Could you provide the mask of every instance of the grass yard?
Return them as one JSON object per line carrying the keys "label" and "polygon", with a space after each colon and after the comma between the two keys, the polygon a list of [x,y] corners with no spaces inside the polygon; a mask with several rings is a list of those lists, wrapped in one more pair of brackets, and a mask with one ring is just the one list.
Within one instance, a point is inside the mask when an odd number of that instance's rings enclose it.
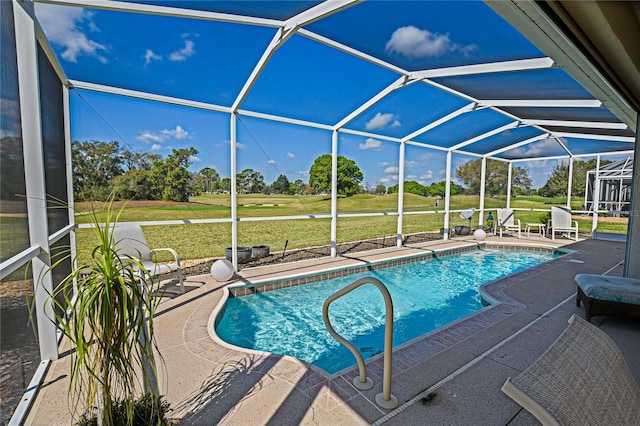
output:
{"label": "grass yard", "polygon": [[[301,219],[290,221],[279,220],[238,222],[238,244],[247,246],[256,245],[270,245],[272,251],[282,251],[288,240],[287,250],[330,244],[330,219]],[[195,224],[155,226],[145,226],[144,231],[151,247],[174,247],[183,259],[200,259],[224,256],[224,248],[231,246],[231,223]],[[397,231],[397,193],[379,196],[363,194],[338,199],[338,213],[359,213],[387,212],[385,216],[343,217],[338,219],[338,243],[381,237],[395,238]],[[186,220],[212,218],[231,218],[230,195],[203,195],[192,199],[190,203],[148,202],[131,202],[119,204],[124,206],[119,222],[137,222],[167,220]],[[294,196],[249,194],[238,196],[238,216],[243,219],[263,216],[314,215],[330,212],[330,197],[326,195],[310,196]],[[435,198],[404,194],[404,208],[403,233],[408,234],[429,231],[436,231],[443,226],[444,201],[440,200],[437,208]],[[513,208],[549,210],[551,205],[564,205],[567,199],[552,199],[531,196],[513,198],[511,204]],[[93,237],[91,229],[78,229],[77,234],[77,244],[81,259],[88,259]],[[627,219],[616,218],[601,218],[598,227],[599,231],[626,233]],[[479,206],[479,196],[460,195],[451,198],[451,209],[464,209]],[[522,223],[543,221],[547,213],[540,211],[516,210],[516,216]],[[87,212],[91,209],[87,203],[79,203],[76,207],[78,223],[88,222]],[[485,198],[485,209],[493,209],[507,205],[504,199]],[[450,213],[450,227],[468,225],[468,221],[460,218],[459,213]],[[576,217],[581,231],[591,231],[591,217]],[[571,204],[574,209],[580,209],[582,200],[578,199]],[[478,213],[471,220],[472,228],[478,225]],[[409,214],[418,211],[434,212],[429,214]]]}

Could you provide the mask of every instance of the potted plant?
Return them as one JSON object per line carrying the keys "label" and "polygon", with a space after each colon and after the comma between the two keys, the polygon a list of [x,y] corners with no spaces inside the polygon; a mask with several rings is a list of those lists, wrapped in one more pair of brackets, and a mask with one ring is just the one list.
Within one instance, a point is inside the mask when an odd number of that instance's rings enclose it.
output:
{"label": "potted plant", "polygon": [[[92,250],[89,264],[77,265],[77,258],[71,259],[73,265],[71,273],[62,279],[48,299],[54,304],[55,318],[51,318],[58,326],[71,345],[70,397],[74,407],[83,407],[87,412],[82,418],[90,418],[97,408],[97,424],[110,425],[123,422],[115,412],[124,413],[124,424],[134,424],[134,408],[143,400],[148,412],[161,412],[161,416],[146,420],[155,424],[167,423],[164,416],[169,406],[158,393],[154,352],[157,347],[154,334],[154,317],[160,298],[149,297],[152,283],[150,278],[138,273],[143,267],[136,259],[119,255],[112,233],[123,209],[114,210],[112,195],[107,202],[105,211],[97,213],[94,204],[90,218],[97,244]],[[53,258],[48,273],[71,258],[70,252],[66,250]],[[135,424],[146,424],[136,419]]]}

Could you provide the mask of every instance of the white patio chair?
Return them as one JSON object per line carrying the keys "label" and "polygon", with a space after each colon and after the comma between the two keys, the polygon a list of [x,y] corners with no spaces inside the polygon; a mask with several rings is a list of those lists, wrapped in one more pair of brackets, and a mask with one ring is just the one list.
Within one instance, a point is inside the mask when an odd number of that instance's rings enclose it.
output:
{"label": "white patio chair", "polygon": [[556,232],[566,233],[570,239],[571,233],[575,233],[575,241],[578,241],[578,224],[576,220],[572,220],[571,215],[571,211],[569,208],[556,206],[551,206],[551,223],[550,230],[552,239],[555,239]]}
{"label": "white patio chair", "polygon": [[521,223],[520,219],[515,219],[513,209],[509,208],[501,208],[497,210],[497,225],[495,230],[499,232],[500,237],[502,237],[503,230],[512,232],[517,231],[517,238],[521,238]]}
{"label": "white patio chair", "polygon": [[[115,225],[113,232],[113,236],[117,252],[119,256],[128,257],[138,260],[145,269],[144,274],[151,279],[166,274],[171,274],[176,276],[179,280],[180,290],[183,295],[184,291],[184,277],[181,270],[180,259],[176,251],[171,248],[162,248],[150,249],[140,225]],[[155,263],[154,253],[165,251],[170,253],[173,258],[172,262]]]}

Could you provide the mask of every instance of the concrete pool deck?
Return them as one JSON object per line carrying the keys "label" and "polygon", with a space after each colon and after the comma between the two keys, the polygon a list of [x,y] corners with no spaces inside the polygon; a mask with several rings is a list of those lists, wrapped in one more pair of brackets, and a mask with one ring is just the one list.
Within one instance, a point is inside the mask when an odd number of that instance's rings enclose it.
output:
{"label": "concrete pool deck", "polygon": [[[575,306],[575,274],[582,273],[621,275],[625,244],[617,242],[586,240],[549,239],[523,235],[522,239],[488,237],[487,244],[525,244],[564,247],[573,250],[571,254],[491,284],[488,290],[500,303],[412,341],[394,350],[392,392],[401,404],[394,410],[381,409],[373,400],[382,388],[382,359],[378,355],[367,362],[368,372],[376,384],[370,391],[358,391],[350,381],[358,374],[355,367],[333,376],[323,374],[292,358],[262,353],[247,353],[217,342],[210,335],[211,316],[228,283],[219,283],[207,275],[188,278],[185,283],[188,293],[163,301],[155,320],[157,340],[166,365],[161,377],[161,387],[173,410],[172,415],[186,425],[307,424],[389,424],[393,425],[430,424],[472,424],[505,425],[537,424],[536,420],[501,392],[500,388],[508,376],[516,375],[534,361],[565,328],[568,319],[574,312],[584,318],[584,310]],[[357,253],[335,259],[326,258],[240,270],[239,279],[253,282],[362,264],[383,258],[407,256],[476,243],[471,239],[456,238],[449,241],[438,241]],[[71,423],[67,398],[68,354],[52,364],[26,424],[46,425]],[[617,342],[639,383],[640,381],[640,320],[615,316],[602,317],[592,320]]]}

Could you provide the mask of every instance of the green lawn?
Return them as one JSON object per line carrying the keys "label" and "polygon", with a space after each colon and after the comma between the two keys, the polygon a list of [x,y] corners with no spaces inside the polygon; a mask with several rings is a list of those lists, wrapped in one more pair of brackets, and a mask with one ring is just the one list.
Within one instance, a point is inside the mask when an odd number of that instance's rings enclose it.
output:
{"label": "green lawn", "polygon": [[[330,219],[302,219],[291,221],[255,221],[238,223],[238,245],[270,245],[273,251],[281,251],[288,240],[288,250],[330,244]],[[231,246],[231,223],[144,226],[149,244],[153,247],[174,247],[183,259],[195,259],[224,256],[224,248]],[[219,218],[231,218],[230,195],[203,195],[192,199],[190,203],[150,206],[146,203],[127,203],[119,220],[123,222],[140,222],[156,220]],[[294,196],[249,194],[238,196],[238,217],[243,218],[267,216],[301,215],[330,213],[330,196]],[[338,218],[338,243],[385,236],[394,239],[397,231],[397,215],[349,218]],[[359,212],[363,213],[380,212],[392,213],[397,211],[398,195],[392,194],[379,196],[363,194],[338,199],[338,213]],[[427,231],[436,231],[443,226],[443,214],[404,215],[403,233],[408,234]],[[563,205],[567,200],[546,198],[530,196],[513,198],[511,206],[515,208],[548,210],[551,205]],[[436,208],[434,199],[405,193],[404,206],[405,212],[426,211],[441,211],[445,208],[443,200]],[[93,246],[91,230],[79,229],[77,233],[77,243],[82,258],[88,258],[88,248]],[[451,197],[451,209],[462,209],[479,206],[479,197],[463,195]],[[542,221],[546,213],[538,211],[517,211],[516,216],[522,223]],[[626,233],[626,223],[599,222],[599,231]],[[505,199],[485,198],[485,208],[505,207]],[[468,221],[460,218],[458,213],[450,213],[450,226],[467,225]],[[581,231],[591,230],[591,218],[579,219],[579,227]],[[86,215],[77,215],[77,223],[88,222]],[[575,200],[573,207],[578,210],[583,200]],[[478,218],[476,213],[472,219],[472,226],[477,226]]]}

